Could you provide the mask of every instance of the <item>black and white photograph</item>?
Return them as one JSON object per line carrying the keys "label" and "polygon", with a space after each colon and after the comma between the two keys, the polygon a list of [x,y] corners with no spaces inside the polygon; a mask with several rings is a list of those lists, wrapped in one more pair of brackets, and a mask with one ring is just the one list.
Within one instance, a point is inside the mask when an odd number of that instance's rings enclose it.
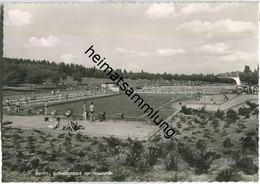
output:
{"label": "black and white photograph", "polygon": [[259,103],[258,99],[259,87],[259,37],[259,10],[257,2],[208,3],[204,2],[191,3],[3,3],[2,46],[1,70],[2,98],[1,121],[2,182],[229,182],[259,182]]}

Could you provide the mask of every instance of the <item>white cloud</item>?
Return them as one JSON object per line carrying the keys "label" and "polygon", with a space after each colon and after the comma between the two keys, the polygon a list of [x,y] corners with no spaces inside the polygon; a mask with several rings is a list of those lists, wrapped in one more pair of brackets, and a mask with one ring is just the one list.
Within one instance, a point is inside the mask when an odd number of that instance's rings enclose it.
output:
{"label": "white cloud", "polygon": [[78,58],[79,57],[72,54],[63,54],[60,58],[64,63],[68,63],[75,62],[74,60]]}
{"label": "white cloud", "polygon": [[159,49],[155,51],[155,54],[161,56],[171,56],[183,54],[187,53],[185,50],[181,49],[173,49],[167,48],[165,49]]}
{"label": "white cloud", "polygon": [[146,13],[145,11],[145,15],[146,15],[150,18],[154,19],[165,18],[174,17],[176,14],[175,9],[175,5],[174,7],[173,3],[157,3],[152,5],[147,9]]}
{"label": "white cloud", "polygon": [[224,19],[226,20],[222,20],[215,22],[213,29],[215,29],[219,31],[220,32],[228,32],[235,33],[250,32],[256,29],[256,27],[253,23],[249,22],[237,21],[233,21],[229,19]]}
{"label": "white cloud", "polygon": [[186,16],[194,14],[205,13],[212,11],[214,11],[209,7],[211,6],[207,3],[194,3],[190,4],[186,6],[180,10],[179,15],[183,15]]}
{"label": "white cloud", "polygon": [[129,56],[149,56],[150,54],[146,52],[132,50],[121,48],[116,48],[116,51],[122,54]]}
{"label": "white cloud", "polygon": [[195,20],[191,22],[187,22],[182,24],[177,27],[177,30],[181,32],[195,34],[211,34],[232,33],[245,33],[252,32],[256,30],[256,26],[252,23],[251,22],[235,21],[228,19],[223,19],[225,20],[220,20],[214,23],[208,22],[206,21],[202,22],[204,21]]}
{"label": "white cloud", "polygon": [[199,53],[201,53],[209,55],[225,55],[230,53],[233,51],[229,50],[229,49],[228,45],[227,45],[223,43],[214,43],[216,44],[212,44],[204,45],[198,48],[192,49],[195,51]]}
{"label": "white cloud", "polygon": [[177,29],[178,31],[183,32],[187,32],[197,34],[209,32],[211,29],[212,31],[213,24],[211,23],[206,21],[204,22],[196,20],[193,20],[195,21],[183,23],[178,26]]}
{"label": "white cloud", "polygon": [[22,11],[18,9],[12,9],[14,10],[9,10],[8,12],[8,16],[11,23],[13,25],[21,26],[22,25],[28,25],[32,22],[33,16],[32,14],[26,11]]}
{"label": "white cloud", "polygon": [[203,14],[208,13],[222,11],[220,10],[231,8],[229,7],[233,7],[226,3],[224,3],[220,4],[213,7],[208,3],[191,3],[186,6],[185,6],[178,11],[176,9],[173,3],[157,3],[150,6],[145,13],[148,17],[153,19],[166,18],[172,18],[185,17],[198,14]]}
{"label": "white cloud", "polygon": [[229,46],[223,43],[214,43],[216,44],[212,44],[204,45],[200,47],[193,49],[195,51],[203,54],[218,61],[225,61],[230,62],[241,61],[250,60],[254,59],[256,55],[251,53],[248,53],[240,51],[236,51],[229,49]]}
{"label": "white cloud", "polygon": [[221,56],[218,58],[224,61],[234,62],[236,61],[240,61],[251,60],[255,58],[255,54],[249,53],[238,51],[239,52],[235,52],[232,54]]}
{"label": "white cloud", "polygon": [[52,47],[59,44],[64,44],[59,38],[51,35],[50,35],[46,38],[30,37],[27,41],[26,46],[35,46],[48,47]]}
{"label": "white cloud", "polygon": [[227,3],[222,3],[213,7],[208,3],[191,3],[181,9],[178,14],[180,16],[188,16],[198,14],[202,14],[216,12],[220,11],[224,9],[233,8]]}

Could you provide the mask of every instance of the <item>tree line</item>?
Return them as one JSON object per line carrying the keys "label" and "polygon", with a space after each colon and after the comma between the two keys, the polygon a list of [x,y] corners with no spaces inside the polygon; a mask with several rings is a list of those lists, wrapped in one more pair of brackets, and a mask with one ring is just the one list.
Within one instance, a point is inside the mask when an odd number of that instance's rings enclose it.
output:
{"label": "tree line", "polygon": [[[68,76],[72,77],[75,82],[81,83],[83,78],[87,77],[88,78],[107,78],[106,73],[94,67],[87,68],[81,65],[70,63],[72,64],[66,64],[63,62],[59,63],[46,61],[47,60],[31,60],[27,59],[7,58],[3,58],[3,84],[9,86],[15,86],[26,83],[31,84],[42,84],[45,82],[50,82],[55,85],[62,83],[66,80]],[[229,79],[219,78],[218,79],[218,75],[210,74],[205,75],[203,74],[193,74],[189,75],[183,74],[171,74],[167,73],[159,74],[160,73],[155,74],[142,71],[140,72],[135,72],[118,69],[115,71],[120,75],[124,76],[125,79],[129,79],[134,80],[139,79],[156,80],[160,80],[162,79],[170,81],[174,80],[181,81],[200,81],[212,83],[232,83],[233,81]],[[244,82],[251,85],[258,84],[258,67],[253,72],[249,66],[245,66],[244,72],[239,72],[240,79]]]}

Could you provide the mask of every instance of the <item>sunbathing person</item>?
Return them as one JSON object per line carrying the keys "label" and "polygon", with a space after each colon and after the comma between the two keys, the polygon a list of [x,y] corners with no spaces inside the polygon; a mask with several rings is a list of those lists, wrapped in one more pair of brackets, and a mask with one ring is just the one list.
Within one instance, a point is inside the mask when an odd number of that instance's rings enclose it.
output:
{"label": "sunbathing person", "polygon": [[52,129],[58,129],[60,126],[60,118],[56,118],[56,123],[53,125],[52,125],[47,126]]}

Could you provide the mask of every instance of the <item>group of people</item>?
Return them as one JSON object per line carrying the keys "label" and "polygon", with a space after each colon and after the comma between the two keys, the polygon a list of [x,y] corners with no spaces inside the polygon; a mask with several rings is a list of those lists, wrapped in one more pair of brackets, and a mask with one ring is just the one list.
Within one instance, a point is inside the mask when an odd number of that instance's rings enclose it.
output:
{"label": "group of people", "polygon": [[203,91],[199,90],[197,91],[196,92],[196,97],[198,101],[200,100],[203,94]]}
{"label": "group of people", "polygon": [[[29,98],[24,97],[21,101],[20,99],[17,99],[16,103],[15,101],[15,112],[20,113],[20,109],[22,100],[23,100],[24,103],[26,107],[29,107],[29,100],[33,100],[29,97]],[[8,111],[12,110],[11,109],[11,101],[8,97],[4,104],[7,108]]]}
{"label": "group of people", "polygon": [[[88,117],[90,121],[91,122],[95,122],[95,109],[94,104],[92,101],[89,107],[88,109],[87,102],[84,102],[82,109],[83,109],[83,120],[85,120],[85,122],[88,122]],[[89,109],[89,113],[88,111]]]}
{"label": "group of people", "polygon": [[67,125],[64,126],[62,125],[59,117],[56,118],[56,122],[52,125],[49,125],[48,128],[55,129],[68,130],[75,131],[79,129],[79,126],[77,125],[77,121],[75,117],[76,116],[70,115],[71,116],[67,117],[67,121],[68,119]]}

